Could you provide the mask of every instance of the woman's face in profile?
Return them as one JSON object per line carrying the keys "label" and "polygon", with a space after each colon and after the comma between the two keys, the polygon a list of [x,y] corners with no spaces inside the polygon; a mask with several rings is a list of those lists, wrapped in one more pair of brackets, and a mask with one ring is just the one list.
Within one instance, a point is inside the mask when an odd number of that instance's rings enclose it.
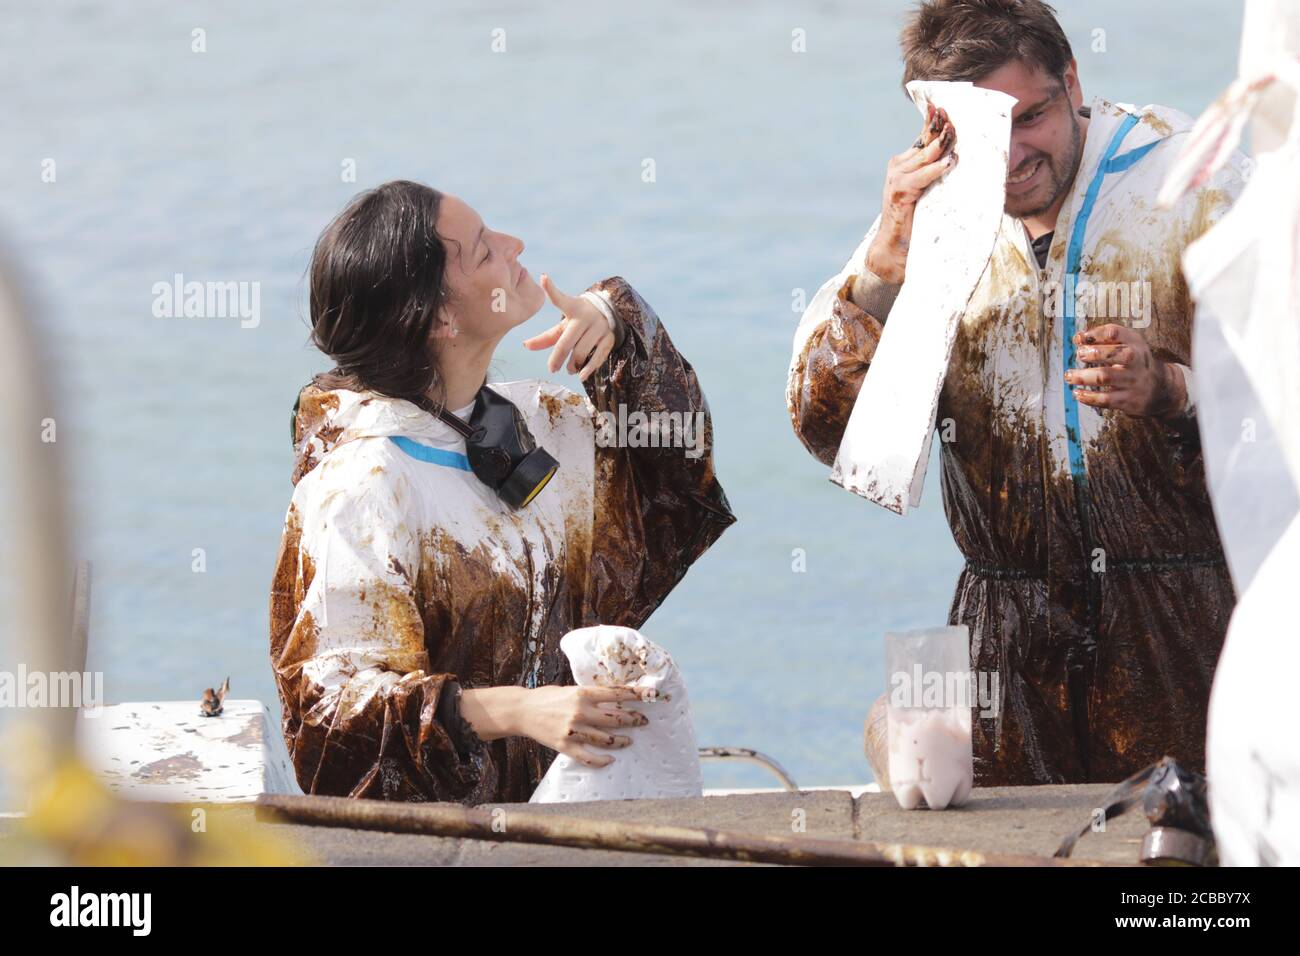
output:
{"label": "woman's face in profile", "polygon": [[448,258],[447,281],[451,295],[449,308],[457,336],[471,340],[496,340],[537,313],[545,302],[545,293],[518,258],[525,247],[522,240],[488,228],[471,206],[455,196],[445,195],[440,205],[436,231],[444,238]]}

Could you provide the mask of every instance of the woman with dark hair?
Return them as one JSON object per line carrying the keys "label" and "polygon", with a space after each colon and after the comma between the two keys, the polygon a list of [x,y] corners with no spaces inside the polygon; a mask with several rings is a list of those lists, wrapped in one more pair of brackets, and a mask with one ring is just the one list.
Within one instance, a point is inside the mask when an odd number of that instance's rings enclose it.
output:
{"label": "woman with dark hair", "polygon": [[[649,717],[630,688],[577,688],[558,643],[570,629],[600,623],[638,628],[734,518],[713,472],[708,408],[691,366],[675,349],[653,311],[622,278],[607,279],[576,298],[561,293],[545,275],[540,286],[519,262],[523,241],[490,229],[464,201],[413,182],[392,182],[356,197],[321,235],[310,267],[312,341],[338,365],[302,390],[294,414],[295,490],[288,512],[271,595],[271,654],[284,711],[283,729],[299,782],[306,792],[400,800],[527,801],[558,750],[592,767],[606,766]],[[488,367],[500,339],[539,312],[548,296],[563,314],[559,324],[525,342],[530,349],[552,349],[548,368],[579,374],[587,396],[541,381],[485,384]],[[666,433],[632,432],[624,443],[609,440],[620,409],[652,422],[699,424],[689,448]]]}

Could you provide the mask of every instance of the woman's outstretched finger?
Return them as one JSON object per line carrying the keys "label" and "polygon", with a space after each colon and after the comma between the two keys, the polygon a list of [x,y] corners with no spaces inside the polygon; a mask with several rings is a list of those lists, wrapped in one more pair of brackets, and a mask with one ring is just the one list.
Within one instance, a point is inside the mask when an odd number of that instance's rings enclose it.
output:
{"label": "woman's outstretched finger", "polygon": [[559,290],[549,275],[544,273],[541,278],[541,285],[551,302],[564,313],[571,314],[574,310],[578,300]]}
{"label": "woman's outstretched finger", "polygon": [[562,367],[584,330],[580,322],[566,321],[566,327],[561,334],[548,360],[548,370],[553,374]]}
{"label": "woman's outstretched finger", "polygon": [[568,371],[573,374],[577,373],[582,366],[593,354],[598,347],[601,339],[605,333],[605,329],[588,328],[574,345],[568,363]]}
{"label": "woman's outstretched finger", "polygon": [[580,380],[584,381],[598,368],[604,363],[612,351],[614,342],[613,336],[611,335],[600,344],[579,373]]}
{"label": "woman's outstretched finger", "polygon": [[566,323],[562,320],[549,329],[524,341],[524,346],[531,350],[539,350],[551,347],[559,339]]}

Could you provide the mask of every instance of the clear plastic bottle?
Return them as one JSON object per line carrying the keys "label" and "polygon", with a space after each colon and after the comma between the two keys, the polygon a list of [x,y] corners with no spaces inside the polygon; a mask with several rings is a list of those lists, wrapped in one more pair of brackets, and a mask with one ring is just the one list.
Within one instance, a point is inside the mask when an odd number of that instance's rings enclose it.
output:
{"label": "clear plastic bottle", "polygon": [[889,678],[888,729],[889,781],[900,807],[908,811],[924,804],[935,811],[967,802],[973,783],[971,727],[972,676],[970,671],[968,630],[965,625],[886,634],[887,669]]}

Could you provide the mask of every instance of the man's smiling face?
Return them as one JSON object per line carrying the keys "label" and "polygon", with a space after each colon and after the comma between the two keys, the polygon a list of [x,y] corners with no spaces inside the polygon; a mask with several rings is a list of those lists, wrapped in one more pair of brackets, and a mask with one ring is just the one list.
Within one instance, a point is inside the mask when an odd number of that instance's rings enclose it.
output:
{"label": "man's smiling face", "polygon": [[1071,63],[1063,77],[1053,77],[1043,70],[1014,59],[975,82],[975,86],[1001,91],[1019,100],[1013,110],[1006,191],[1005,213],[1023,219],[1057,211],[1069,193],[1082,158],[1084,134],[1083,121],[1078,114],[1082,99],[1075,62]]}

